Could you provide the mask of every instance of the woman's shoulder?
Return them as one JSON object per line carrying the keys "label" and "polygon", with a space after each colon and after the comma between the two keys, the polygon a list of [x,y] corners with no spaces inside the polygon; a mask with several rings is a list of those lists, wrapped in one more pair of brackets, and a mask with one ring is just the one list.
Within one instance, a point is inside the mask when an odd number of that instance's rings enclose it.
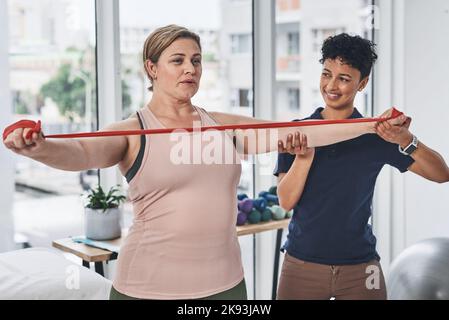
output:
{"label": "woman's shoulder", "polygon": [[242,124],[252,124],[267,123],[272,122],[268,120],[258,119],[252,117],[235,114],[220,112],[208,112],[209,115],[219,123],[223,125]]}
{"label": "woman's shoulder", "polygon": [[109,130],[136,130],[141,129],[139,119],[136,114],[134,114],[129,117],[128,118],[111,124],[106,127]]}

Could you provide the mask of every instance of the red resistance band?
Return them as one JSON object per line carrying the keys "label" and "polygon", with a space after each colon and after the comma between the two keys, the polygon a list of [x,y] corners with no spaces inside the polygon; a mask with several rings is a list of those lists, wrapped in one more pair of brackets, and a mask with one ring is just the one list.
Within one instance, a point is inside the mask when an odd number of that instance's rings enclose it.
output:
{"label": "red resistance band", "polygon": [[3,140],[5,140],[10,133],[19,128],[30,128],[31,130],[27,133],[26,138],[27,140],[30,139],[33,133],[40,133],[41,131],[41,123],[40,119],[37,123],[35,121],[29,120],[21,120],[5,128],[5,129],[3,133]]}
{"label": "red resistance band", "polygon": [[[272,123],[250,124],[209,126],[194,128],[172,128],[156,129],[134,130],[108,131],[81,133],[61,134],[48,135],[44,138],[78,138],[89,137],[112,136],[158,134],[166,134],[174,131],[181,130],[188,132],[198,131],[202,132],[208,130],[224,130],[263,129],[278,128],[293,127],[310,126],[328,124],[357,123],[366,122],[379,122],[397,118],[404,114],[393,107],[391,116],[387,118],[366,118],[354,119],[332,120],[311,120],[295,122],[278,122]],[[5,128],[3,135],[3,140],[5,140],[10,133],[19,128],[27,128],[32,129],[26,134],[26,139],[30,139],[32,134],[41,132],[41,121],[36,122],[31,120],[21,120]]]}

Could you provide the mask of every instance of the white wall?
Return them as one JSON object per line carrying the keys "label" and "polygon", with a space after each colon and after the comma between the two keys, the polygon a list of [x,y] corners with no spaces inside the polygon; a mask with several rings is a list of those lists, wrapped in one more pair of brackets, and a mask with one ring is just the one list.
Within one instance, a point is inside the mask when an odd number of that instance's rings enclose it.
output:
{"label": "white wall", "polygon": [[[414,118],[413,131],[425,144],[439,152],[449,162],[449,131],[448,127],[449,119],[449,62],[448,58],[449,46],[449,2],[445,0],[433,0],[429,1],[410,0],[406,1],[405,28],[405,87],[406,91],[405,104],[408,113]],[[449,184],[439,185],[427,181],[414,175],[408,175],[405,180],[406,240],[407,245],[428,237],[443,236],[449,237]]]}
{"label": "white wall", "polygon": [[[445,0],[431,0],[427,1],[417,0],[379,0],[380,28],[377,33],[379,52],[379,59],[376,71],[376,114],[391,106],[396,106],[413,118],[411,130],[423,143],[437,151],[449,162],[448,122],[449,118],[449,62],[447,55],[449,48],[449,2]],[[374,225],[383,267],[387,270],[390,263],[403,249],[422,239],[440,236],[449,237],[449,183],[441,184],[433,183],[411,173],[399,174],[396,169],[384,169],[378,181],[374,206]]]}
{"label": "white wall", "polygon": [[[0,252],[5,251],[12,250],[14,245],[13,238],[14,231],[12,213],[12,208],[14,185],[14,170],[12,153],[2,145],[0,148],[0,162],[2,182],[0,184]],[[12,120],[11,104],[9,88],[8,46],[8,18],[7,1],[0,1],[0,21],[2,21],[2,28],[0,28],[0,124],[1,132]]]}

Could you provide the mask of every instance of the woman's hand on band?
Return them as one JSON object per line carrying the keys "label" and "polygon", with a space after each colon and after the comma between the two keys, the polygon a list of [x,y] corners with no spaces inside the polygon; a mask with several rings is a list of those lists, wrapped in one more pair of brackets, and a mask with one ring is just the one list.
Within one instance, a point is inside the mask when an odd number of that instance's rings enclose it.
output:
{"label": "woman's hand on band", "polygon": [[33,132],[29,139],[26,139],[28,132],[33,129],[27,128],[18,128],[9,134],[3,142],[6,148],[10,149],[16,153],[21,155],[28,156],[34,153],[40,149],[42,145],[45,140],[44,136],[42,132],[38,133]]}
{"label": "woman's hand on band", "polygon": [[304,134],[299,132],[295,132],[295,136],[289,134],[285,143],[281,140],[278,141],[278,153],[289,153],[298,157],[306,159],[313,159],[315,149],[307,146],[307,136]]}
{"label": "woman's hand on band", "polygon": [[[409,130],[412,119],[403,114],[398,117],[397,118],[383,121],[380,121],[375,124],[375,132],[383,139],[388,142],[398,144],[402,146],[406,146],[410,143],[412,139],[412,135]],[[386,118],[390,117],[392,109],[387,109],[379,118]]]}

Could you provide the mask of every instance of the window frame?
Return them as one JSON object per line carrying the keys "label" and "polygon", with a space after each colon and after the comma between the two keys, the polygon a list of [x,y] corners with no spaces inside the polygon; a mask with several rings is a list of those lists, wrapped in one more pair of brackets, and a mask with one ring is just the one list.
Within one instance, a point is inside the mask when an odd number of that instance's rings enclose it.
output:
{"label": "window frame", "polygon": [[[122,98],[121,75],[120,48],[120,37],[119,4],[119,0],[108,0],[110,1],[95,0],[96,16],[96,38],[97,43],[96,48],[97,70],[97,92],[98,102],[97,113],[98,125],[97,129],[101,128],[111,123],[122,120]],[[108,189],[113,186],[118,184],[122,184],[122,177],[117,165],[113,167],[99,170],[99,184],[104,188]]]}

